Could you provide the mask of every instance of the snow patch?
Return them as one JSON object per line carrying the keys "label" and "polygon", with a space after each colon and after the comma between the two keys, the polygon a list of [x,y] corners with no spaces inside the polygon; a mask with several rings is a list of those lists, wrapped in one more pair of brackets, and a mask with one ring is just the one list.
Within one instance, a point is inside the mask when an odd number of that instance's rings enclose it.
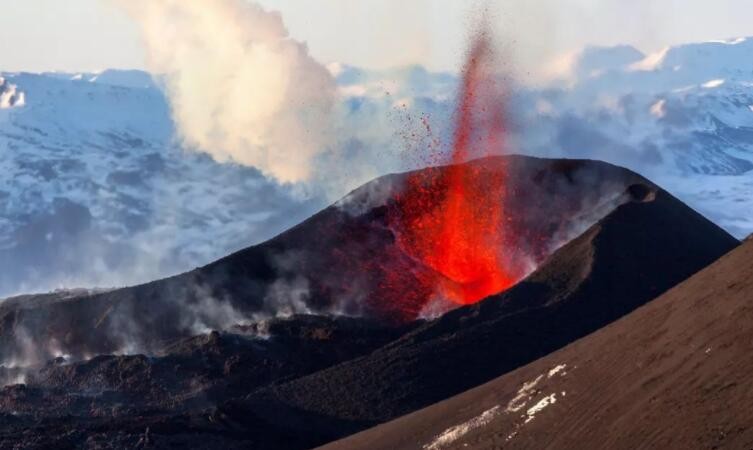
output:
{"label": "snow patch", "polygon": [[703,88],[709,89],[713,89],[721,86],[725,84],[725,80],[723,79],[715,79],[707,82],[702,85]]}
{"label": "snow patch", "polygon": [[439,435],[429,444],[424,445],[422,449],[429,450],[438,450],[456,441],[471,431],[489,424],[499,413],[499,406],[494,407],[485,411],[480,415],[473,418],[461,424],[449,428]]}
{"label": "snow patch", "polygon": [[535,394],[534,390],[538,383],[543,379],[544,375],[539,375],[536,379],[524,383],[518,391],[516,396],[509,402],[505,410],[507,412],[516,412],[524,408],[531,396]]}
{"label": "snow patch", "polygon": [[[558,375],[561,377],[567,376],[567,364],[559,364],[544,374],[539,375],[535,380],[523,384],[518,393],[510,402],[504,413],[515,413],[526,407],[534,396],[541,391],[535,390],[535,388],[545,376],[550,379]],[[510,441],[517,436],[524,425],[529,423],[535,419],[536,415],[557,402],[557,398],[556,393],[552,393],[542,398],[527,409],[524,414],[520,416],[521,422],[514,424],[513,429],[506,437],[506,441]],[[560,397],[566,397],[566,391],[561,391]]]}
{"label": "snow patch", "polygon": [[21,107],[25,105],[25,93],[18,90],[18,87],[14,84],[8,83],[4,77],[0,77],[0,109],[8,109],[16,107]]}
{"label": "snow patch", "polygon": [[665,117],[666,113],[666,99],[662,99],[651,105],[650,112],[654,117],[661,118]]}
{"label": "snow patch", "polygon": [[627,69],[630,71],[653,71],[659,69],[661,65],[665,59],[670,50],[670,47],[666,47],[660,51],[649,55],[644,59],[633,64]]}
{"label": "snow patch", "polygon": [[746,42],[748,38],[742,37],[738,38],[736,38],[725,40],[711,40],[707,42],[712,43],[713,43],[729,45],[738,45]]}
{"label": "snow patch", "polygon": [[[536,388],[542,380],[554,378],[558,373],[561,377],[566,375],[567,364],[560,364],[539,375],[534,379],[523,383],[513,398],[508,403],[504,409],[497,405],[485,411],[479,415],[463,423],[448,428],[422,447],[425,450],[439,450],[455,442],[470,432],[491,423],[494,419],[502,414],[516,413],[527,407],[531,399],[539,392]],[[524,422],[516,424],[514,429],[507,437],[508,441],[515,437],[523,425],[532,421],[543,410],[557,402],[556,392],[541,398],[538,402],[527,408],[521,418]],[[562,391],[560,396],[564,397],[566,393]]]}
{"label": "snow patch", "polygon": [[527,410],[526,415],[525,423],[531,422],[535,417],[535,416],[549,406],[553,404],[557,401],[555,392],[543,398],[537,403],[533,406]]}
{"label": "snow patch", "polygon": [[551,369],[548,373],[548,378],[551,378],[561,372],[563,376],[567,374],[564,372],[567,368],[567,364],[561,364]]}

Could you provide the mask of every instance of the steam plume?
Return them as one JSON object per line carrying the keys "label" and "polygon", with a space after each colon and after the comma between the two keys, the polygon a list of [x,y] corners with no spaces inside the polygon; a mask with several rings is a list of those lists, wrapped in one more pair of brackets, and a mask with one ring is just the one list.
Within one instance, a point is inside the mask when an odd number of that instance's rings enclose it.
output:
{"label": "steam plume", "polygon": [[305,181],[312,175],[311,168],[317,156],[327,150],[330,124],[329,115],[335,99],[335,83],[328,70],[309,55],[306,45],[290,38],[279,13],[266,11],[256,4],[241,0],[116,0],[141,26],[151,72],[166,75],[166,87],[179,135],[186,145],[208,153],[216,160],[223,162],[230,160],[257,168],[283,182]]}

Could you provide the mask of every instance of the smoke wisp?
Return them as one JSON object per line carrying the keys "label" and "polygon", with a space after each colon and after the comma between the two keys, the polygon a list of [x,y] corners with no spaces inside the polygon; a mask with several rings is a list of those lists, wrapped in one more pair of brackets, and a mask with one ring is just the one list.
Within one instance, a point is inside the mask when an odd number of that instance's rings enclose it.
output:
{"label": "smoke wisp", "polygon": [[231,161],[254,167],[282,182],[295,182],[309,180],[316,157],[327,150],[331,137],[331,114],[336,94],[335,81],[327,69],[310,56],[306,44],[291,39],[279,13],[266,11],[257,4],[238,0],[116,0],[140,26],[147,53],[147,64],[151,73],[163,74],[179,137],[185,145],[207,153],[220,162]]}

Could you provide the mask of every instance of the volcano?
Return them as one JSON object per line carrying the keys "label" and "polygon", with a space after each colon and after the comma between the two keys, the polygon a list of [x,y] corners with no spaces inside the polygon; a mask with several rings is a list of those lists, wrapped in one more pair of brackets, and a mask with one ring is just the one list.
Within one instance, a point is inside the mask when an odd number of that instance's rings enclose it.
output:
{"label": "volcano", "polygon": [[[628,170],[595,161],[551,160],[508,155],[465,162],[461,173],[473,173],[480,186],[501,173],[504,177],[505,244],[497,262],[510,257],[527,267],[512,286],[473,282],[436,264],[420,245],[413,246],[403,195],[421,186],[422,212],[431,211],[448,197],[438,194],[455,169],[449,166],[383,177],[358,189],[334,205],[271,240],[185,274],[139,286],[103,292],[63,292],[9,299],[0,304],[0,381],[7,386],[0,391],[0,447],[38,448],[91,446],[105,448],[191,446],[197,448],[309,448],[384,423],[503,375],[561,348],[632,312],[736,247],[739,242],[651,182]],[[502,292],[474,301],[490,285]]]}
{"label": "volcano", "polygon": [[[211,329],[222,329],[241,321],[287,313],[331,314],[364,317],[396,325],[434,316],[478,299],[479,292],[488,292],[489,287],[500,290],[532,270],[553,251],[630,197],[625,192],[633,184],[654,185],[630,171],[596,161],[550,160],[516,156],[479,159],[459,166],[445,166],[383,177],[361,187],[332,206],[269,241],[241,251],[192,272],[134,287],[87,294],[46,295],[9,299],[0,304],[0,353],[18,359],[28,359],[26,347],[42,349],[41,360],[52,358],[61,352],[76,358],[105,353],[158,351],[167,342]],[[429,242],[405,223],[439,217],[450,179],[458,174],[474,178],[472,190],[495,188],[507,212],[502,256],[515,261],[514,277],[500,284],[488,277],[489,266],[483,266],[481,287],[436,264],[436,254],[420,251]],[[504,185],[492,181],[500,177],[505,177]],[[488,251],[489,258],[498,258],[494,252]]]}

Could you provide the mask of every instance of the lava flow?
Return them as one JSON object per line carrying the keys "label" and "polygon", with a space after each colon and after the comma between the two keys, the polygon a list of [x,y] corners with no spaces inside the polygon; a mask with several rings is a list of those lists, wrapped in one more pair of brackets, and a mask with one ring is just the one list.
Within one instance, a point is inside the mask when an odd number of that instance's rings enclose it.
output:
{"label": "lava flow", "polygon": [[488,168],[481,164],[465,164],[469,159],[497,154],[504,144],[505,120],[503,96],[492,70],[494,51],[488,36],[482,33],[474,44],[463,72],[452,150],[447,166],[432,172],[419,172],[410,176],[398,201],[398,243],[406,253],[420,260],[438,274],[434,282],[438,294],[455,304],[472,304],[490,295],[503,291],[519,280],[525,273],[525,265],[516,262],[511,252],[505,252],[512,240],[506,225],[508,221],[505,208],[507,170],[503,167]]}

